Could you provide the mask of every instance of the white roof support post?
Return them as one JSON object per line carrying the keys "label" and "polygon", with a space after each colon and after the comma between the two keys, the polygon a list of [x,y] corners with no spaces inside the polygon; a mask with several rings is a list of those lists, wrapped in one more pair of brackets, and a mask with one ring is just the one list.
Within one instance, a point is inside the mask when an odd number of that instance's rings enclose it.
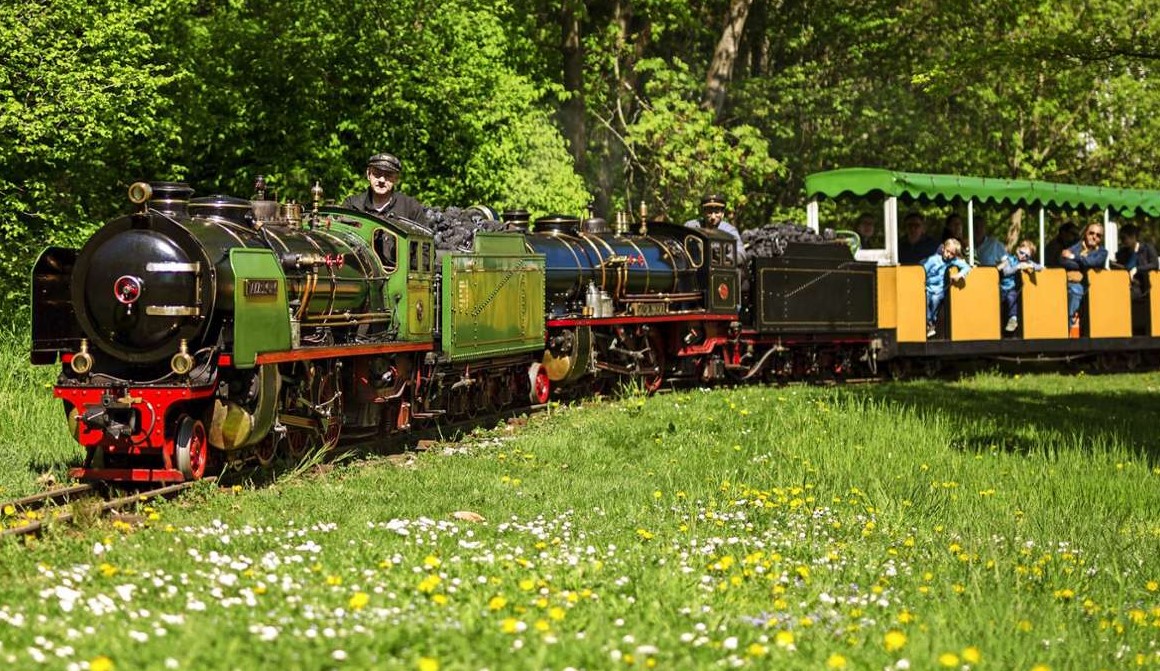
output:
{"label": "white roof support post", "polygon": [[807,205],[807,227],[814,232],[818,233],[820,229],[819,218],[819,205],[817,199],[811,199]]}
{"label": "white roof support post", "polygon": [[1114,259],[1115,252],[1118,248],[1118,225],[1110,220],[1110,209],[1105,209],[1104,214],[1104,243],[1105,247],[1108,251],[1108,255],[1105,264],[1105,268],[1110,268],[1111,263]]}
{"label": "white roof support post", "polygon": [[[1043,206],[1040,206],[1038,214],[1039,226],[1039,243],[1038,247],[1039,251],[1039,265],[1045,265],[1045,256],[1046,252],[1045,245],[1045,210]],[[1016,241],[1016,245],[1018,245],[1018,241]]]}
{"label": "white roof support post", "polygon": [[973,199],[967,201],[967,222],[969,246],[969,264],[974,267],[975,263],[974,225]]}
{"label": "white roof support post", "polygon": [[888,197],[884,204],[884,240],[886,252],[886,260],[889,265],[898,265],[899,234],[898,225],[898,218],[897,197]]}

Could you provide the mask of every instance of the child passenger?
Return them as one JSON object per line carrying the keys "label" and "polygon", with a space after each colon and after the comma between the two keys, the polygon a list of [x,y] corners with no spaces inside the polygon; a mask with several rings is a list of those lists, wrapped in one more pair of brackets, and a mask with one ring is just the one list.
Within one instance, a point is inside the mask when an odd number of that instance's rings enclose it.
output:
{"label": "child passenger", "polygon": [[963,280],[972,268],[961,258],[962,247],[958,240],[949,237],[941,246],[941,250],[930,256],[922,263],[926,277],[927,311],[927,337],[934,337],[936,333],[936,325],[938,309],[945,297],[946,273],[952,265],[960,270],[959,279]]}
{"label": "child passenger", "polygon": [[1018,328],[1018,301],[1020,293],[1020,286],[1017,275],[1020,270],[1031,270],[1038,271],[1043,270],[1044,266],[1037,263],[1033,260],[1038,247],[1031,240],[1025,239],[1018,244],[1015,254],[1007,254],[999,261],[1001,303],[1006,317],[1005,332],[1014,333]]}

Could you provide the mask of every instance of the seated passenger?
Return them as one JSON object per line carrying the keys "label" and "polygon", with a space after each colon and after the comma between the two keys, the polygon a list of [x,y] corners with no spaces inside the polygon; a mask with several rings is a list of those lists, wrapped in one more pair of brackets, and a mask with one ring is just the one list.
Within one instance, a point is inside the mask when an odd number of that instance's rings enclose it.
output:
{"label": "seated passenger", "polygon": [[867,213],[862,213],[856,221],[854,229],[859,236],[861,249],[878,249],[882,247],[882,242],[878,237],[876,231],[876,221],[874,217]]}
{"label": "seated passenger", "polygon": [[1102,224],[1092,223],[1086,226],[1079,242],[1061,252],[1061,266],[1067,270],[1068,312],[1071,328],[1073,332],[1079,329],[1079,311],[1085,291],[1086,271],[1092,268],[1101,268],[1105,265],[1108,255],[1106,249],[1102,248],[1104,230]]}
{"label": "seated passenger", "polygon": [[922,264],[926,277],[925,285],[927,297],[927,337],[934,337],[936,333],[936,326],[938,310],[945,297],[946,290],[945,286],[947,272],[952,265],[960,270],[959,281],[963,280],[970,271],[970,267],[961,257],[962,248],[959,242],[953,239],[947,239],[941,246],[940,251],[928,257]]}
{"label": "seated passenger", "polygon": [[986,225],[981,216],[974,219],[973,234],[973,240],[975,247],[975,260],[978,265],[993,267],[997,266],[1007,254],[1004,244],[987,234]]}
{"label": "seated passenger", "polygon": [[1033,260],[1038,247],[1031,240],[1025,239],[1020,242],[1015,254],[1008,254],[999,262],[1001,305],[1006,318],[1005,331],[1012,335],[1018,328],[1018,302],[1021,286],[1021,279],[1018,275],[1020,270],[1044,270],[1043,266]]}
{"label": "seated passenger", "polygon": [[1078,240],[1078,227],[1072,222],[1064,222],[1059,228],[1055,237],[1047,243],[1045,248],[1044,265],[1048,267],[1061,267],[1060,260],[1061,251],[1075,244]]}
{"label": "seated passenger", "polygon": [[944,222],[944,227],[940,239],[945,240],[951,238],[956,239],[961,245],[963,242],[963,220],[959,214],[953,212],[946,216]]}
{"label": "seated passenger", "polygon": [[903,229],[905,236],[899,242],[899,263],[904,264],[923,264],[926,259],[936,252],[939,243],[925,233],[925,221],[923,215],[917,212],[910,212],[903,219]]}
{"label": "seated passenger", "polygon": [[1121,245],[1116,254],[1116,265],[1129,271],[1131,282],[1131,293],[1133,299],[1140,299],[1148,295],[1150,290],[1150,277],[1149,272],[1160,269],[1160,260],[1155,249],[1150,243],[1139,241],[1139,227],[1133,224],[1127,224],[1121,228],[1120,233]]}

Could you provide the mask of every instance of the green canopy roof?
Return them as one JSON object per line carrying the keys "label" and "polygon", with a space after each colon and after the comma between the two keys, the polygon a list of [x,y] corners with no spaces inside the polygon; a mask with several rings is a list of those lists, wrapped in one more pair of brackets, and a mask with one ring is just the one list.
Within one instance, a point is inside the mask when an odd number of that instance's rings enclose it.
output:
{"label": "green canopy roof", "polygon": [[806,189],[808,198],[823,197],[835,198],[845,194],[856,196],[880,195],[932,201],[971,200],[990,203],[1063,209],[1088,210],[1110,209],[1121,215],[1140,214],[1160,217],[1160,191],[1154,191],[1052,183],[1048,182],[948,175],[911,173],[869,168],[849,168],[812,174],[806,177]]}

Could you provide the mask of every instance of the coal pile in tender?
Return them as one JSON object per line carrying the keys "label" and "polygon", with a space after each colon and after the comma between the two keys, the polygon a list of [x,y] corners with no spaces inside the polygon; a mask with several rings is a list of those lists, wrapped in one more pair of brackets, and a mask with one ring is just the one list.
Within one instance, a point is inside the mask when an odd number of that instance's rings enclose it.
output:
{"label": "coal pile in tender", "polygon": [[477,231],[491,232],[504,230],[504,223],[490,218],[479,209],[450,206],[446,208],[430,207],[426,209],[427,226],[432,230],[437,250],[447,251],[470,251],[473,247],[474,236]]}
{"label": "coal pile in tender", "polygon": [[832,229],[823,229],[822,233],[817,233],[806,227],[787,222],[788,223],[773,224],[758,228],[742,230],[740,234],[747,253],[751,257],[768,257],[779,256],[784,252],[786,243],[805,243],[810,244],[829,243],[835,241],[835,236]]}

